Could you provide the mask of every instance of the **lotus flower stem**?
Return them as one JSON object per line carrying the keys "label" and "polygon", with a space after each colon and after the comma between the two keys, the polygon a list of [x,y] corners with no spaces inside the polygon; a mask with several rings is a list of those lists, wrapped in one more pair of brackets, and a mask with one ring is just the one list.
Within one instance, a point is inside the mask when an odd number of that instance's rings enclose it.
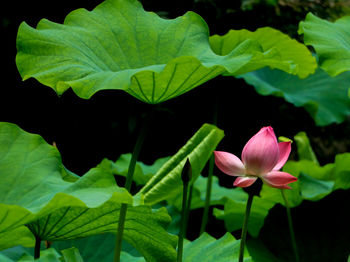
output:
{"label": "lotus flower stem", "polygon": [[39,259],[40,257],[40,253],[41,241],[40,237],[36,236],[35,239],[34,255],[34,259]]}
{"label": "lotus flower stem", "polygon": [[[203,214],[202,218],[202,222],[200,230],[200,235],[204,232],[205,232],[208,220],[209,210],[211,197],[212,181],[215,160],[215,156],[213,154],[209,160],[208,175],[206,191],[205,202]],[[214,105],[213,124],[217,126],[218,110],[218,104],[219,106],[218,96],[216,96]]]}
{"label": "lotus flower stem", "polygon": [[239,262],[243,262],[244,256],[244,251],[246,239],[248,225],[249,215],[250,217],[250,212],[254,195],[255,194],[249,193],[247,202],[246,207],[245,215],[242,229],[240,246],[239,257]]}
{"label": "lotus flower stem", "polygon": [[287,214],[289,228],[291,241],[295,258],[295,261],[298,262],[300,261],[299,254],[296,242],[293,226],[292,218],[289,204],[284,189],[281,189],[281,193],[284,200]]}
{"label": "lotus flower stem", "polygon": [[177,262],[182,262],[183,250],[183,243],[185,235],[185,231],[187,220],[187,216],[186,214],[187,210],[186,208],[188,199],[187,199],[189,183],[190,183],[192,176],[192,172],[191,165],[189,161],[189,159],[187,159],[182,171],[181,177],[183,184],[183,191],[182,206],[181,215],[180,230],[178,238]]}
{"label": "lotus flower stem", "polygon": [[[140,152],[143,143],[150,125],[151,119],[151,115],[150,115],[146,117],[145,122],[140,132],[135,145],[130,163],[129,164],[128,171],[126,179],[125,187],[128,192],[130,192],[131,187],[133,179],[134,169],[135,171],[136,162]],[[122,240],[127,210],[128,205],[123,203],[121,206],[120,211],[118,222],[118,225],[116,242],[114,258],[114,262],[120,262],[120,257],[122,246]]]}

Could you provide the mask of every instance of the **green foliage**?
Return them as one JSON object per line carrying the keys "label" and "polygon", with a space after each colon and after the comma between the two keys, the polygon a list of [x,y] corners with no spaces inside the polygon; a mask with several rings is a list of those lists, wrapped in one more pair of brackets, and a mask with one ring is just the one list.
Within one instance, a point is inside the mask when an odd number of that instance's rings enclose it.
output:
{"label": "green foliage", "polygon": [[84,260],[82,258],[78,249],[74,247],[72,247],[61,251],[64,258],[66,262],[84,262]]}
{"label": "green foliage", "polygon": [[[240,240],[236,240],[230,233],[226,233],[223,237],[217,240],[206,233],[203,233],[199,238],[192,242],[185,243],[184,247],[183,262],[189,262],[198,261],[205,262],[218,261],[216,262],[236,261],[238,260],[239,252]],[[250,257],[248,252],[246,250],[244,262],[252,261]]]}
{"label": "green foliage", "polygon": [[[159,170],[162,165],[170,159],[170,157],[165,157],[156,160],[152,165],[147,165],[141,162],[137,161],[133,177],[133,181],[138,185],[145,185],[154,174]],[[97,166],[103,169],[107,172],[126,177],[128,172],[129,162],[130,164],[132,154],[122,154],[116,162],[107,159],[103,159],[103,161]]]}
{"label": "green foliage", "polygon": [[313,150],[310,144],[310,142],[305,132],[299,132],[298,134],[294,136],[294,140],[296,141],[297,145],[297,150],[299,158],[299,160],[309,160],[315,163],[315,164],[319,164],[319,163]]}
{"label": "green foliage", "polygon": [[350,114],[350,101],[348,95],[350,77],[350,73],[345,73],[333,78],[320,69],[314,74],[305,79],[299,79],[298,77],[290,75],[278,70],[272,70],[265,68],[260,70],[246,74],[242,76],[248,84],[253,85],[258,93],[262,95],[274,95],[282,98],[298,107],[303,106],[313,118],[317,125],[324,126],[333,123],[342,123]]}
{"label": "green foliage", "polygon": [[310,45],[314,47],[319,58],[319,64],[324,70],[332,76],[336,76],[345,71],[350,71],[350,50],[349,46],[350,40],[350,32],[349,28],[350,24],[350,16],[344,16],[333,23],[319,18],[311,13],[307,14],[305,21],[300,22],[298,34],[304,34],[304,42],[306,45]]}
{"label": "green foliage", "polygon": [[[264,27],[252,32],[244,29],[242,30],[230,30],[226,35],[222,36],[215,35],[210,37],[210,44],[215,53],[219,55],[227,55],[246,39],[249,39],[257,42],[261,48],[261,52],[252,52],[252,58],[248,63],[244,65],[236,72],[232,75],[238,75],[257,70],[266,66],[282,70],[290,74],[296,75],[303,79],[314,72],[317,66],[316,61],[312,56],[305,46],[292,39],[288,36],[277,30],[269,27]],[[230,73],[226,73],[226,75],[230,75]]]}
{"label": "green foliage", "polygon": [[218,144],[224,136],[224,132],[218,128],[212,125],[204,124],[188,142],[168,161],[158,171],[139,192],[144,195],[144,200],[146,204],[154,204],[179,194],[182,190],[182,186],[181,173],[187,158],[189,159],[192,167],[192,181],[195,181]]}
{"label": "green foliage", "polygon": [[[245,211],[246,205],[246,201],[243,202],[237,201],[234,199],[230,199],[225,202],[223,210],[216,208],[214,210],[214,215],[219,219],[224,220],[226,229],[230,232],[237,230],[242,228]],[[268,198],[258,197],[254,197],[252,205],[251,210],[248,227],[248,231],[252,236],[257,237],[267,215],[269,211],[276,203],[274,199]],[[236,190],[235,188],[231,190]],[[274,190],[278,191],[277,189]]]}
{"label": "green foliage", "polygon": [[25,249],[19,246],[9,250],[1,251],[0,254],[0,261],[3,262],[33,262],[31,261],[40,262],[74,262],[77,260],[68,260],[69,258],[67,259],[61,256],[55,249],[51,248],[44,250],[43,249],[40,253],[40,258],[35,260],[33,256]]}
{"label": "green foliage", "polygon": [[[2,249],[23,243],[27,245],[32,244],[32,238],[27,238],[28,232],[21,238],[14,238],[24,231],[23,225],[27,226],[33,234],[44,240],[53,241],[77,238],[107,232],[116,232],[121,203],[132,203],[133,199],[125,189],[117,187],[113,176],[99,168],[92,169],[85,175],[74,182],[67,182],[61,178],[67,174],[67,170],[63,167],[59,153],[55,147],[49,145],[39,136],[27,133],[12,124],[0,123],[0,168],[2,180],[0,194],[0,239],[4,238],[8,241],[0,241]],[[154,212],[149,206],[130,206],[127,214],[124,235],[124,239],[132,245],[150,261],[167,261],[175,257],[176,237],[167,233],[164,228],[169,224],[171,219],[164,207]],[[158,253],[163,253],[163,260],[156,258]]]}
{"label": "green foliage", "polygon": [[[230,37],[228,45],[230,50],[223,55],[218,55],[213,52],[209,43],[208,26],[200,16],[191,12],[175,19],[162,19],[153,13],[144,11],[140,3],[135,0],[107,0],[91,11],[80,9],[71,12],[66,18],[63,25],[54,23],[45,19],[41,20],[35,29],[24,23],[20,24],[17,40],[17,53],[16,61],[19,72],[24,80],[33,77],[43,84],[53,88],[59,95],[71,87],[78,96],[87,99],[98,91],[107,89],[122,90],[147,103],[153,104],[162,102],[182,94],[223,73],[232,75],[253,70],[267,65],[280,68],[290,73],[297,74],[303,77],[313,72],[316,64],[306,48],[276,30],[266,28],[256,32],[234,37]],[[209,40],[214,47],[218,35]],[[284,43],[286,50],[277,44],[280,40]],[[277,37],[277,42],[268,41]]]}

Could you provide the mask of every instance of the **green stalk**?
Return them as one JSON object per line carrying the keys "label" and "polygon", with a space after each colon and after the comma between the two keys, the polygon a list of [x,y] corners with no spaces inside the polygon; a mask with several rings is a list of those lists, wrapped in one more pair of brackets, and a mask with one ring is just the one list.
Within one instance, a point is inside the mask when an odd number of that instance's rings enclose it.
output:
{"label": "green stalk", "polygon": [[35,238],[34,256],[34,259],[39,259],[40,257],[40,252],[41,240],[37,235]]}
{"label": "green stalk", "polygon": [[244,251],[246,240],[248,224],[249,216],[250,216],[250,212],[254,195],[255,194],[249,193],[247,202],[246,207],[245,215],[242,229],[240,246],[239,257],[239,262],[243,262],[244,256]]}
{"label": "green stalk", "polygon": [[183,191],[182,206],[181,215],[180,230],[178,240],[178,245],[177,262],[182,262],[183,250],[183,244],[185,232],[186,222],[186,213],[187,197],[188,187],[188,183],[184,183],[183,187]]}
{"label": "green stalk", "polygon": [[300,261],[299,254],[296,242],[293,225],[292,220],[292,218],[289,204],[287,198],[283,189],[281,189],[281,192],[283,199],[284,200],[287,213],[288,223],[292,245],[293,250],[295,258],[295,261],[298,262]]}
{"label": "green stalk", "polygon": [[[208,220],[209,210],[211,197],[212,181],[215,159],[214,155],[212,155],[210,159],[208,170],[208,177],[206,191],[205,202],[200,231],[200,235],[204,232],[205,232]],[[218,104],[219,104],[218,100],[218,96],[216,96],[214,104],[213,124],[217,126],[218,110]]]}
{"label": "green stalk", "polygon": [[210,159],[209,166],[209,170],[207,183],[206,192],[205,202],[204,209],[200,231],[200,235],[204,232],[205,232],[208,220],[209,209],[210,205],[211,195],[212,184],[213,176],[213,172],[215,160],[215,158],[213,154]]}
{"label": "green stalk", "polygon": [[[151,116],[148,116],[140,132],[135,145],[130,163],[129,164],[128,171],[126,179],[125,187],[128,192],[130,192],[131,187],[133,179],[134,169],[135,171],[136,162],[138,157],[147,132],[151,121]],[[114,258],[114,262],[120,262],[120,257],[122,246],[122,241],[125,222],[128,205],[126,204],[122,204],[120,210],[120,214],[119,214],[117,234],[116,241]]]}
{"label": "green stalk", "polygon": [[189,215],[191,208],[191,204],[193,192],[194,183],[193,185],[193,182],[189,188],[189,192],[186,208],[185,221],[186,221],[184,230],[184,234],[185,236],[187,232],[187,228]]}
{"label": "green stalk", "polygon": [[188,187],[190,182],[192,178],[192,170],[191,165],[189,159],[187,159],[182,171],[181,176],[181,177],[183,184],[183,189],[182,208],[181,213],[180,230],[178,238],[177,262],[182,262],[183,252],[183,243],[185,235],[186,230],[187,218],[188,214],[187,213],[188,211],[186,207],[187,205],[187,201]]}

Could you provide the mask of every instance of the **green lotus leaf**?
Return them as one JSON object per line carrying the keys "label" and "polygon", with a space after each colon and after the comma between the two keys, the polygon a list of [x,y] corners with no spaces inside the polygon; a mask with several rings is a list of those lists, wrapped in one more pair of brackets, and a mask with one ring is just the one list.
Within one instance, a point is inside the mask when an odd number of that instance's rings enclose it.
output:
{"label": "green lotus leaf", "polygon": [[0,261],[3,262],[34,262],[32,261],[39,262],[74,262],[74,260],[67,260],[62,257],[55,249],[51,248],[43,250],[40,253],[40,258],[35,260],[31,253],[27,250],[20,246],[7,250],[5,250],[0,252]]}
{"label": "green lotus leaf", "polygon": [[[59,153],[55,147],[49,145],[39,136],[27,133],[15,125],[6,123],[0,123],[0,168],[2,182],[0,186],[0,239],[7,236],[25,225],[30,229],[33,234],[43,240],[54,241],[82,237],[107,232],[116,232],[121,203],[132,203],[132,197],[125,189],[117,187],[113,176],[100,168],[94,168],[75,182],[68,182],[62,179],[62,173],[66,174],[67,170],[63,167]],[[169,224],[171,219],[164,208],[154,212],[147,206],[130,206],[128,210],[125,225],[124,239],[136,248],[145,257],[152,257],[155,253],[164,252],[170,258],[175,256],[176,237],[167,233],[164,228]],[[0,249],[8,248],[12,243],[5,243]],[[19,244],[15,240],[12,245]]]}
{"label": "green lotus leaf", "polygon": [[[106,262],[113,261],[114,252],[115,246],[115,235],[110,233],[105,234],[96,235],[85,238],[71,240],[59,241],[53,243],[53,247],[57,250],[63,250],[69,247],[73,246],[78,248],[82,257],[85,262],[93,262],[97,261],[102,262]],[[176,261],[176,252],[171,251],[172,255],[167,254],[168,251],[164,250],[161,252],[156,252],[150,257],[149,255],[146,259],[142,256],[134,249],[125,242],[123,242],[123,249],[121,253],[121,261],[131,261],[135,262],[148,261]],[[158,236],[157,241],[152,240],[143,242],[145,246],[150,246],[154,244],[159,245],[164,239]]]}
{"label": "green lotus leaf", "polygon": [[350,46],[349,48],[350,40],[350,16],[343,17],[334,22],[330,22],[317,17],[311,13],[308,13],[306,17],[305,21],[300,22],[298,33],[304,35],[304,44],[313,46],[319,58],[319,64],[326,72],[332,76],[336,76],[345,71],[350,71]]}
{"label": "green lotus leaf", "polygon": [[[246,201],[237,201],[234,199],[230,199],[225,202],[224,206],[224,210],[214,208],[214,215],[219,219],[224,220],[226,229],[230,232],[241,229],[242,228],[245,211],[246,205]],[[257,237],[263,224],[266,217],[270,209],[277,203],[274,199],[258,197],[254,197],[252,205],[251,210],[248,227],[248,231],[252,236]]]}
{"label": "green lotus leaf", "polygon": [[54,212],[62,208],[74,207],[96,208],[112,198],[117,203],[132,203],[132,198],[125,190],[116,186],[113,176],[107,174],[96,168],[91,170],[81,178],[75,182],[68,182],[62,179],[67,172],[62,163],[60,155],[56,148],[47,144],[40,136],[31,134],[25,132],[15,125],[7,123],[0,123],[0,171],[2,183],[0,185],[0,235],[5,234],[22,226]]}
{"label": "green lotus leaf", "polygon": [[144,200],[146,204],[154,204],[172,197],[179,194],[182,190],[183,184],[181,178],[181,173],[186,160],[189,159],[192,167],[192,181],[195,181],[218,144],[224,136],[224,132],[215,126],[207,124],[204,124],[195,134],[171,159],[167,161],[139,192],[144,195]]}
{"label": "green lotus leaf", "polygon": [[[216,262],[238,261],[239,252],[240,244],[240,240],[236,240],[230,233],[226,233],[224,236],[219,239],[215,239],[206,233],[203,233],[199,238],[192,242],[187,241],[184,246],[183,261],[186,262],[191,262],[196,261],[207,262],[218,261]],[[244,257],[244,262],[252,261],[247,250],[245,250]]]}
{"label": "green lotus leaf", "polygon": [[[154,13],[144,11],[140,3],[135,0],[106,0],[91,11],[80,9],[71,12],[66,18],[63,24],[54,23],[45,19],[41,20],[35,29],[25,23],[21,24],[18,31],[17,44],[18,53],[16,59],[18,70],[24,80],[33,77],[43,84],[52,88],[60,95],[70,87],[78,96],[84,98],[89,98],[98,91],[107,89],[122,90],[147,103],[153,104],[162,102],[182,94],[223,73],[235,75],[248,63],[253,59],[252,64],[261,66],[275,64],[283,64],[283,69],[293,73],[299,72],[298,68],[303,66],[283,54],[279,54],[280,48],[269,47],[267,43],[264,49],[258,41],[248,38],[240,38],[230,52],[224,55],[218,55],[212,51],[209,41],[209,33],[207,24],[200,16],[192,12],[188,12],[183,16],[173,19],[163,19]],[[290,51],[300,53],[301,48],[296,45],[289,45]],[[283,39],[279,33],[279,40]],[[285,59],[289,61],[278,62]],[[310,74],[305,70],[304,74]],[[304,57],[309,55],[305,52]],[[310,63],[306,60],[301,62]]]}
{"label": "green lotus leaf", "polygon": [[84,260],[82,258],[78,249],[74,247],[72,247],[61,251],[62,254],[65,261],[70,262],[84,262]]}
{"label": "green lotus leaf", "polygon": [[273,253],[265,246],[261,239],[257,238],[251,238],[247,240],[247,248],[254,262],[283,262],[284,260],[275,257]]}
{"label": "green lotus leaf", "polygon": [[248,84],[252,85],[259,94],[264,95],[274,95],[282,98],[298,107],[303,106],[313,118],[317,125],[324,126],[333,123],[339,123],[344,121],[350,114],[350,101],[348,95],[350,77],[350,73],[345,73],[333,78],[320,69],[314,74],[305,79],[299,79],[298,77],[290,75],[278,70],[272,70],[266,68],[246,74],[242,76]]}
{"label": "green lotus leaf", "polygon": [[98,261],[102,262],[107,261],[113,261],[114,252],[116,235],[111,233],[102,234],[71,240],[57,241],[52,243],[52,247],[58,250],[64,250],[70,247],[76,247],[79,251],[81,255],[85,262],[91,262]]}
{"label": "green lotus leaf", "polygon": [[21,226],[9,231],[1,233],[0,244],[0,250],[3,249],[11,248],[11,247],[20,245],[26,247],[34,247],[35,243],[35,238],[31,231],[26,227],[25,226]]}
{"label": "green lotus leaf", "polygon": [[[138,185],[145,185],[154,174],[159,170],[162,165],[170,159],[170,157],[165,157],[156,160],[152,165],[147,165],[141,162],[137,161],[133,177],[133,181]],[[132,154],[122,154],[115,163],[109,159],[105,159],[97,166],[109,172],[116,175],[120,175],[126,177],[128,172],[129,164],[130,163]]]}
{"label": "green lotus leaf", "polygon": [[261,53],[255,54],[249,62],[244,65],[237,71],[232,74],[228,73],[224,73],[227,75],[238,75],[243,74],[268,66],[273,69],[279,69],[291,74],[304,78],[313,73],[317,66],[316,60],[304,45],[291,38],[287,35],[275,29],[267,27],[260,28],[253,32],[244,29],[242,30],[231,30],[226,34],[222,36],[214,35],[210,37],[210,44],[214,52],[219,55],[227,55],[246,39],[251,39],[256,41],[261,45],[263,53],[269,53],[262,58]]}

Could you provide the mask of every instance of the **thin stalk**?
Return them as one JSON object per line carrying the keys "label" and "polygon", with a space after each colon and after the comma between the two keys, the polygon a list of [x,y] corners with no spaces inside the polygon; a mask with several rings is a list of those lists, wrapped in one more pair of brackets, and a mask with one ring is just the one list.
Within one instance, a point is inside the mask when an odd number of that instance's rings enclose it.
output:
{"label": "thin stalk", "polygon": [[188,187],[188,183],[184,183],[183,186],[183,191],[182,206],[181,215],[180,230],[178,240],[178,245],[177,262],[182,262],[183,250],[183,244],[185,232],[186,224],[186,213],[187,197]]}
{"label": "thin stalk", "polygon": [[249,216],[250,216],[250,212],[254,195],[255,194],[249,193],[247,202],[246,207],[245,215],[242,229],[240,246],[239,257],[239,262],[243,262],[244,256],[244,251],[246,240],[248,224]]}
{"label": "thin stalk", "polygon": [[[209,212],[210,203],[211,197],[212,181],[215,159],[214,155],[212,155],[210,159],[208,170],[208,177],[206,191],[205,202],[200,231],[200,236],[205,230],[207,225]],[[218,96],[216,96],[214,104],[213,124],[217,126],[218,110],[218,104],[219,104],[218,100]]]}
{"label": "thin stalk", "polygon": [[[151,121],[151,116],[148,116],[145,120],[145,122],[140,132],[135,145],[130,163],[129,164],[128,171],[126,179],[125,188],[126,188],[129,193],[130,191],[133,179],[134,169],[135,171],[136,162],[138,157],[147,132]],[[127,204],[122,204],[120,210],[117,233],[115,251],[114,258],[114,262],[120,262],[120,257],[122,246],[122,241],[125,222],[126,215],[128,206]]]}
{"label": "thin stalk", "polygon": [[187,224],[189,218],[189,214],[191,209],[191,203],[192,199],[193,191],[194,184],[192,183],[189,188],[189,193],[186,207],[185,222],[186,220],[184,231],[185,236],[187,232],[187,226],[188,222]]}
{"label": "thin stalk", "polygon": [[213,172],[215,160],[215,158],[213,154],[210,159],[209,166],[209,170],[207,183],[206,192],[205,202],[204,209],[200,231],[200,235],[204,232],[205,232],[208,220],[209,209],[210,205],[211,195],[212,184],[213,176]]}
{"label": "thin stalk", "polygon": [[40,252],[41,240],[37,235],[35,238],[34,256],[34,259],[39,259],[40,257]]}
{"label": "thin stalk", "polygon": [[298,262],[300,261],[299,254],[296,242],[293,225],[291,213],[289,203],[285,194],[285,192],[282,188],[281,191],[281,192],[283,199],[284,200],[287,214],[289,230],[290,232],[290,236],[292,244],[292,246],[295,258],[295,261]]}

